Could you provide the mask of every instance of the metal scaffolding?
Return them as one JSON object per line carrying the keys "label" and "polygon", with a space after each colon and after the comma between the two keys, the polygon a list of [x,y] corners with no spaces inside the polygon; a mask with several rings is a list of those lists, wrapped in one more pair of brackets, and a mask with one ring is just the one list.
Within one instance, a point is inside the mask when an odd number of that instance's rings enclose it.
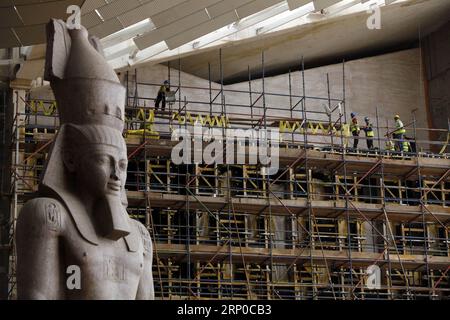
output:
{"label": "metal scaffolding", "polygon": [[[182,85],[180,62],[178,66],[178,84],[172,76],[172,86],[176,88],[176,99],[163,111],[149,106],[154,99],[139,96],[140,88],[160,86],[156,84],[139,82],[137,72],[126,74],[127,99],[125,135],[129,154],[127,187],[130,215],[147,225],[154,242],[154,276],[156,296],[162,299],[332,299],[340,300],[368,299],[448,299],[450,295],[450,235],[448,227],[450,220],[450,158],[446,141],[418,140],[419,132],[446,132],[438,129],[418,128],[414,119],[407,128],[414,150],[404,151],[385,150],[384,145],[392,141],[387,134],[395,129],[380,124],[377,114],[374,143],[379,147],[371,150],[349,148],[350,137],[344,84],[341,97],[331,97],[330,80],[326,74],[328,93],[327,97],[312,97],[306,95],[304,63],[300,62],[301,86],[295,88],[289,71],[288,94],[266,92],[263,53],[261,90],[256,91],[249,71],[248,91],[227,89],[223,83],[223,69],[219,85],[210,81],[207,88]],[[190,131],[198,123],[208,128],[222,129],[235,128],[278,129],[280,133],[280,168],[277,174],[265,175],[263,166],[251,164],[207,164],[200,163],[175,165],[171,159],[171,150],[179,142],[170,140],[173,130],[180,127]],[[37,190],[40,175],[54,135],[58,127],[56,102],[38,99],[23,99],[24,111],[17,108],[14,123],[12,182],[12,227],[22,204]],[[372,290],[367,287],[367,268],[374,265],[380,267],[380,287]],[[11,296],[14,295],[14,242],[11,242]],[[241,152],[249,154],[254,146],[248,141]],[[345,85],[345,63],[342,63],[342,81]],[[267,101],[275,97],[281,105],[273,105]],[[242,103],[233,103],[237,96],[242,97]],[[168,69],[169,79],[172,72],[170,63]],[[203,94],[205,99],[192,98]],[[21,104],[17,95],[16,107]]]}

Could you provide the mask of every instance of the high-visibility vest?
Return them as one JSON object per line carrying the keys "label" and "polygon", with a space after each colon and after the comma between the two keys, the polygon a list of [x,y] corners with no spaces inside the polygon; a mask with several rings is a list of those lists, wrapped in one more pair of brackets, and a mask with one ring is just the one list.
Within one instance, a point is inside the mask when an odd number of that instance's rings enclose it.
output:
{"label": "high-visibility vest", "polygon": [[350,126],[350,130],[352,133],[356,131],[356,132],[360,131],[360,128],[357,122],[352,120],[352,122]]}
{"label": "high-visibility vest", "polygon": [[170,91],[170,88],[168,88],[164,85],[162,85],[159,90],[158,93],[166,94],[166,93]]}
{"label": "high-visibility vest", "polygon": [[410,143],[407,141],[403,141],[403,152],[408,152],[410,148]]}
{"label": "high-visibility vest", "polygon": [[368,124],[365,130],[367,138],[368,137],[374,137],[373,125],[372,124]]}
{"label": "high-visibility vest", "polygon": [[395,147],[394,143],[390,140],[386,142],[386,150],[391,151],[395,151]]}
{"label": "high-visibility vest", "polygon": [[397,119],[395,124],[396,126],[396,131],[393,133],[398,134],[403,134],[407,131],[404,128],[403,122],[399,119]]}

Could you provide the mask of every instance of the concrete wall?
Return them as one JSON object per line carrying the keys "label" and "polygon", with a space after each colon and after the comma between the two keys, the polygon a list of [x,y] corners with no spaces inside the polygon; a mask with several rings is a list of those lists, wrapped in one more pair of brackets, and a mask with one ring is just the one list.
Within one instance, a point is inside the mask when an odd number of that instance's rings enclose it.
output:
{"label": "concrete wall", "polygon": [[[420,66],[420,54],[418,49],[414,49],[385,55],[352,61],[345,64],[345,76],[346,104],[347,118],[351,112],[356,112],[362,122],[364,116],[368,116],[375,120],[376,107],[378,107],[380,124],[385,126],[387,121],[393,127],[393,116],[397,113],[401,115],[403,120],[407,123],[411,118],[411,113],[413,109],[425,110],[423,83]],[[327,84],[326,75],[329,75],[331,98],[343,99],[343,66],[339,64],[312,69],[305,71],[306,96],[327,97]],[[268,92],[287,90],[288,77],[285,75],[267,79],[266,86]],[[314,111],[323,111],[322,101],[307,101],[307,110]],[[302,87],[299,73],[293,73],[293,86],[299,92]],[[424,112],[418,112],[419,126],[427,126],[427,120]],[[312,114],[307,118],[318,118]],[[261,81],[257,81],[259,87]],[[269,104],[273,102],[269,98]]]}
{"label": "concrete wall", "polygon": [[[444,129],[448,129],[448,120],[450,117],[450,33],[450,22],[438,30],[427,37],[424,41],[424,58],[426,67],[428,84],[428,103],[431,123],[434,128]],[[434,138],[440,138],[440,140],[445,140],[446,133],[434,135]]]}
{"label": "concrete wall", "polygon": [[[378,108],[380,126],[394,126],[393,115],[400,114],[405,124],[412,120],[412,110],[417,109],[417,127],[428,128],[428,121],[425,106],[423,73],[421,69],[421,57],[419,48],[394,53],[352,61],[345,64],[345,82],[347,119],[351,112],[356,112],[362,124],[364,116],[369,116],[375,124],[376,108]],[[331,98],[339,100],[343,98],[343,70],[342,63],[308,70],[305,72],[306,92],[307,97],[320,97],[325,100],[307,99],[308,119],[317,120],[326,120],[326,115],[314,113],[324,111],[323,105],[328,97],[327,80],[327,73],[329,77]],[[279,94],[289,94],[289,74],[265,78],[266,106],[273,108],[279,108],[283,110],[269,110],[267,115],[275,117],[279,116],[290,117],[290,103],[289,98],[270,95],[270,93]],[[168,68],[159,65],[148,67],[142,67],[137,70],[138,82],[159,83],[168,78]],[[187,110],[209,112],[209,90],[183,89],[181,95],[189,100],[204,102],[205,104],[193,103],[188,105]],[[208,88],[209,82],[203,79],[181,72],[181,86],[188,86]],[[225,94],[226,104],[245,104],[249,105],[250,97],[248,93],[231,92]],[[303,95],[301,72],[292,72],[291,77],[291,89],[293,95]],[[138,97],[151,98],[156,98],[158,87],[138,85]],[[251,108],[247,107],[228,106],[226,110],[228,114],[236,113],[235,117],[249,117]],[[262,79],[251,81],[253,94],[252,101],[256,100],[262,90]],[[228,90],[249,90],[248,82],[224,86]],[[178,71],[174,69],[171,72],[171,83],[174,88],[178,85]],[[419,132],[418,136],[422,139],[428,139],[426,132]],[[254,115],[262,115],[262,109],[254,108]],[[298,111],[293,113],[293,118],[300,118],[302,114]],[[129,78],[134,81],[134,70],[130,70]],[[211,88],[216,89],[220,88],[219,84],[213,83]],[[387,131],[384,127],[379,134],[383,136]],[[220,106],[215,106],[212,111],[220,111]],[[262,98],[255,106],[262,107]],[[134,92],[134,85],[130,84],[130,92]],[[153,106],[153,101],[146,101],[147,105]],[[333,121],[338,118],[337,111],[333,116]],[[296,103],[298,99],[294,98],[292,104]],[[143,105],[144,99],[137,104]],[[412,126],[408,135],[412,135]],[[212,92],[214,97],[217,92]],[[220,96],[216,101],[220,102]]]}

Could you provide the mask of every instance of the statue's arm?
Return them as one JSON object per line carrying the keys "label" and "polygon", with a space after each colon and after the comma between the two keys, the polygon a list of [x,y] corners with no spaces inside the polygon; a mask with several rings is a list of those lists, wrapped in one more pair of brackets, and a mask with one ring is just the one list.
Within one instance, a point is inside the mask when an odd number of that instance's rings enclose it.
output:
{"label": "statue's arm", "polygon": [[154,288],[152,271],[153,253],[153,247],[150,236],[147,229],[144,227],[146,234],[145,238],[149,240],[147,246],[144,246],[144,262],[143,271],[139,282],[138,291],[136,297],[137,300],[154,300]]}
{"label": "statue's arm", "polygon": [[16,230],[17,266],[18,299],[62,299],[64,290],[61,287],[61,280],[62,275],[60,270],[59,259],[60,250],[59,245],[59,238],[63,224],[62,217],[62,207],[58,202],[52,199],[44,198],[37,198],[26,203],[19,214]]}

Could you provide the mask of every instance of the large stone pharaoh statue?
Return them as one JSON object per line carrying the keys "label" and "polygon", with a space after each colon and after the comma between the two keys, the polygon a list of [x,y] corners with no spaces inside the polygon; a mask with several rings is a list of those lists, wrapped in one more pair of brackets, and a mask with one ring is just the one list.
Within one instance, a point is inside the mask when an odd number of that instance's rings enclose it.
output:
{"label": "large stone pharaoh statue", "polygon": [[127,162],[126,146],[123,138],[125,91],[114,71],[106,62],[102,55],[98,40],[89,37],[86,29],[68,30],[63,21],[53,20],[47,26],[47,44],[46,79],[50,80],[58,105],[60,120],[60,128],[55,139],[39,188],[39,197],[27,202],[20,213],[17,224],[17,275],[19,299],[153,299],[152,256],[152,246],[149,233],[142,224],[129,218],[126,209],[127,203],[125,189]]}

